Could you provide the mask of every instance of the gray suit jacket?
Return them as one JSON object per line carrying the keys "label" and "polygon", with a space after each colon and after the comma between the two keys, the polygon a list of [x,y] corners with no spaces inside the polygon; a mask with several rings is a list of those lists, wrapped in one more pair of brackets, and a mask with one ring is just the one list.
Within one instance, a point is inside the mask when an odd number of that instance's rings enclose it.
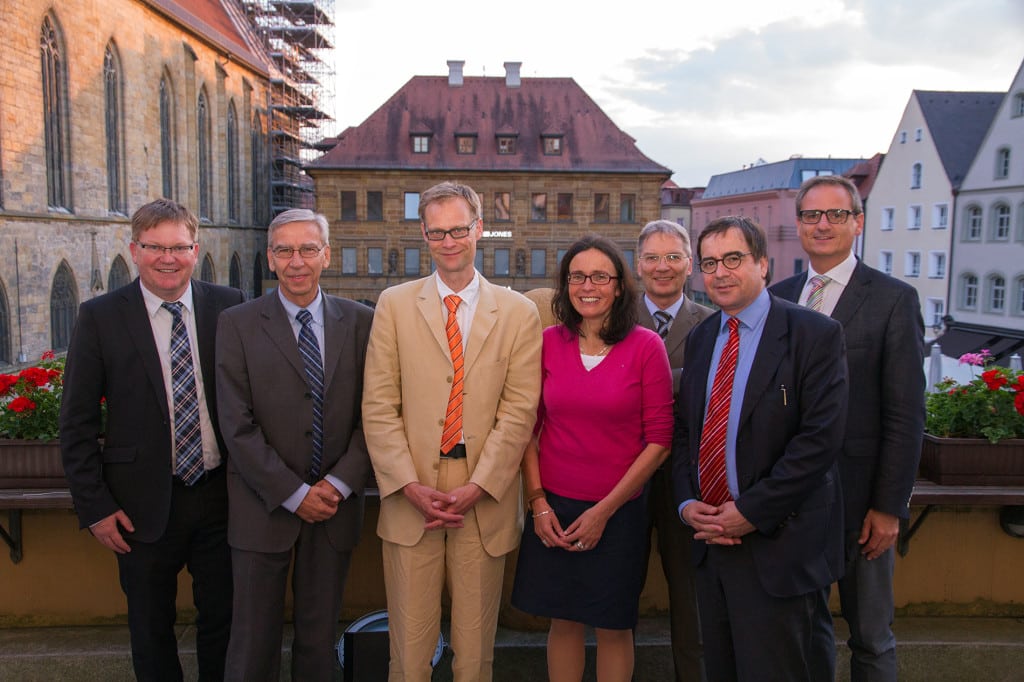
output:
{"label": "gray suit jacket", "polygon": [[[679,389],[681,372],[684,365],[685,341],[691,329],[713,313],[711,309],[696,303],[685,297],[683,303],[676,318],[674,319],[665,342],[673,377],[673,393],[677,394]],[[640,293],[637,303],[640,325],[655,331],[657,326],[644,300],[644,294]]]}
{"label": "gray suit jacket", "polygon": [[[839,461],[847,531],[859,530],[868,508],[904,518],[909,516],[909,502],[919,463],[924,422],[923,324],[918,296],[915,290],[905,283],[859,262],[831,317],[844,325],[849,373],[849,409],[843,448]],[[771,286],[771,293],[793,302],[797,302],[808,275],[804,272]]]}
{"label": "gray suit jacket", "polygon": [[[296,338],[276,290],[220,316],[218,328],[216,369],[221,430],[231,455],[228,467],[229,516],[228,539],[233,548],[259,552],[283,552],[293,546],[303,521],[280,505],[310,478],[312,440],[312,405]],[[350,487],[354,493],[340,504],[336,515],[324,523],[331,543],[338,552],[351,549],[359,539],[363,515],[363,490],[370,473],[370,462],[362,430],[361,399],[365,354],[373,312],[364,305],[324,294],[325,358],[324,440],[321,475],[332,474]]]}

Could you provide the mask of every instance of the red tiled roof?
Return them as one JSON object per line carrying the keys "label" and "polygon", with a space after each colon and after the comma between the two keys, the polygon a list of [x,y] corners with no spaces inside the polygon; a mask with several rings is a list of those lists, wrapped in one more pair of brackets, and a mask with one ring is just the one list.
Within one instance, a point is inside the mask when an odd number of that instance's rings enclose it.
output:
{"label": "red tiled roof", "polygon": [[861,161],[856,164],[844,173],[842,174],[851,180],[857,188],[862,200],[867,200],[874,183],[876,179],[885,154],[881,153],[877,153],[869,159]]}
{"label": "red tiled roof", "polygon": [[[446,76],[415,76],[360,125],[340,133],[336,146],[309,166],[313,169],[406,169],[471,171],[616,172],[671,174],[670,170],[651,160],[638,150],[633,139],[620,129],[572,78],[522,78],[520,87],[508,87],[503,77],[465,77],[461,86],[450,86]],[[455,134],[476,136],[475,154],[457,154]],[[516,136],[516,154],[498,154],[496,138],[498,134]],[[562,136],[562,154],[544,155],[542,135]],[[411,134],[429,134],[429,153],[412,153]]]}
{"label": "red tiled roof", "polygon": [[240,30],[219,0],[148,0],[149,4],[172,20],[183,25],[217,46],[227,51],[235,58],[262,74],[268,74],[268,65],[261,57],[257,56],[247,43]]}

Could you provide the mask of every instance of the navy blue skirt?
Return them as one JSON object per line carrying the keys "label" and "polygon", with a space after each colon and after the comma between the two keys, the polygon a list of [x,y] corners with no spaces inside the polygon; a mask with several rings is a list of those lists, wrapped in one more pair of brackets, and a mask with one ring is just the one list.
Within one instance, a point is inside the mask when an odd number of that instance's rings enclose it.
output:
{"label": "navy blue skirt", "polygon": [[[513,606],[532,615],[568,620],[603,629],[633,629],[637,625],[639,598],[643,585],[647,543],[647,516],[646,493],[626,503],[609,519],[601,539],[594,548],[580,552],[544,547],[535,532],[532,518],[527,517],[518,558],[511,601]],[[571,499],[547,492],[547,499],[564,530],[583,512],[595,503]]]}

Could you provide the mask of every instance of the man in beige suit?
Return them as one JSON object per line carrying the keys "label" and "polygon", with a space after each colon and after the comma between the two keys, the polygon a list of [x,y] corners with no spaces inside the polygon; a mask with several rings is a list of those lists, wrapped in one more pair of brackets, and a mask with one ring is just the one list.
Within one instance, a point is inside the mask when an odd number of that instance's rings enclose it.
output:
{"label": "man in beige suit", "polygon": [[486,682],[492,678],[493,649],[505,558],[519,543],[522,526],[520,460],[534,424],[540,390],[540,324],[535,306],[521,295],[489,283],[473,268],[476,245],[482,234],[480,197],[468,186],[444,182],[422,193],[419,209],[421,226],[437,270],[434,275],[385,290],[379,297],[368,347],[363,398],[363,427],[382,500],[377,532],[383,541],[383,561],[390,627],[390,681],[428,682],[440,627],[442,587],[447,584],[451,599],[451,639],[454,682]]}

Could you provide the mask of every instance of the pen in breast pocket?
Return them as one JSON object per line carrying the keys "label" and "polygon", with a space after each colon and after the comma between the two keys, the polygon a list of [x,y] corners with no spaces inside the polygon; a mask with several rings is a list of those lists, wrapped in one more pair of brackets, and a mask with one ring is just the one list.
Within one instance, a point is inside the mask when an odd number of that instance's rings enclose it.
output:
{"label": "pen in breast pocket", "polygon": [[788,406],[787,394],[787,390],[785,385],[784,384],[779,386],[782,393],[783,402],[784,406]]}

